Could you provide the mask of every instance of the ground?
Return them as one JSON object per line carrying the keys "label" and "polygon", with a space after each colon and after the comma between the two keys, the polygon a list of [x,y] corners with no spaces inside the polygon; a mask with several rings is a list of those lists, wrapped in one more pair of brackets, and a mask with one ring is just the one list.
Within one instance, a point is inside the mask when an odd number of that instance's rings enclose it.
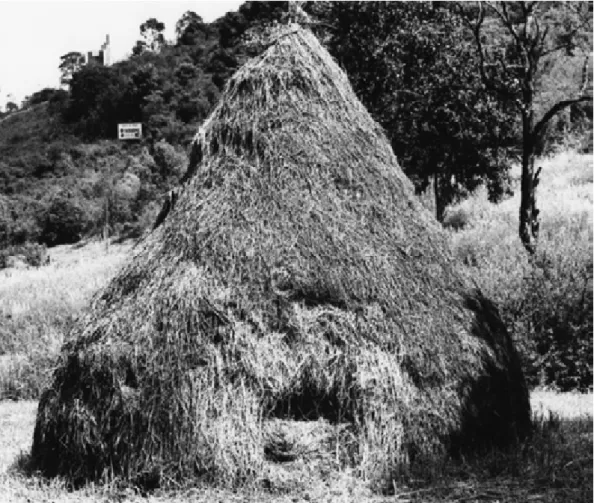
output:
{"label": "ground", "polygon": [[[68,491],[61,480],[48,481],[36,476],[27,476],[19,471],[19,458],[30,451],[37,401],[0,401],[0,501],[10,503],[37,503],[80,502],[84,503],[133,502],[144,501],[154,503],[258,502],[275,503],[310,501],[318,502],[399,503],[418,501],[439,502],[563,502],[591,501],[592,489],[592,418],[593,394],[556,393],[549,391],[537,391],[532,393],[531,401],[534,414],[546,422],[549,414],[558,415],[559,421],[552,425],[548,423],[548,437],[539,438],[535,447],[539,452],[526,457],[527,463],[533,465],[532,469],[522,469],[517,477],[512,476],[504,469],[500,475],[485,475],[475,466],[460,466],[458,475],[436,480],[422,488],[395,487],[395,494],[387,496],[375,495],[363,484],[347,473],[332,473],[325,484],[318,484],[287,494],[271,494],[261,490],[238,492],[208,489],[193,489],[155,493],[145,497],[131,489],[123,489],[112,486],[90,485],[76,491]],[[484,470],[494,469],[485,462]],[[573,457],[567,462],[566,455]]]}

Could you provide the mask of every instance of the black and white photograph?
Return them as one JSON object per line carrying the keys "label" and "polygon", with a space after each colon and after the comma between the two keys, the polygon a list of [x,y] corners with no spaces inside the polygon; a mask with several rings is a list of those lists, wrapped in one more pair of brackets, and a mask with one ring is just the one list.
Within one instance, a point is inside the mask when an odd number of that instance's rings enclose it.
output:
{"label": "black and white photograph", "polygon": [[0,503],[589,503],[593,500],[594,436],[593,354],[594,322],[593,1],[368,1],[0,0]]}

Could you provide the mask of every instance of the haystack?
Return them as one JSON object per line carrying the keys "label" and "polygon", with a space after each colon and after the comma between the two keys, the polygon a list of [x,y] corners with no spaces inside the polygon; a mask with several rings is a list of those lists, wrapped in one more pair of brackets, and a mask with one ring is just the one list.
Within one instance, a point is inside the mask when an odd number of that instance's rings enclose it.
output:
{"label": "haystack", "polygon": [[130,262],[92,302],[88,314],[70,334],[51,384],[39,403],[32,455],[35,465],[48,475],[62,474],[76,481],[116,476],[146,484],[199,479],[230,486],[264,479],[268,464],[283,457],[291,459],[270,435],[270,425],[281,420],[283,429],[315,420],[340,429],[331,448],[341,452],[336,461],[354,467],[361,477],[385,481],[421,460],[436,459],[463,450],[508,444],[527,433],[530,423],[528,396],[517,354],[495,308],[458,269],[439,224],[420,206],[381,129],[354,95],[345,74],[308,30],[287,26],[263,54],[245,64],[229,81],[220,101],[197,137],[188,174],[172,209],[160,225],[138,245]]}

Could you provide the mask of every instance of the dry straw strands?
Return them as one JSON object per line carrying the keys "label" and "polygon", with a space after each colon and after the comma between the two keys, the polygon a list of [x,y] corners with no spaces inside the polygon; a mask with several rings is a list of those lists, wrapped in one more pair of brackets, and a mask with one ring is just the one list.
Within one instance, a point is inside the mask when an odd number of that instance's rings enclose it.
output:
{"label": "dry straw strands", "polygon": [[468,448],[510,443],[529,429],[529,401],[516,353],[495,309],[456,268],[444,232],[418,202],[381,129],[356,98],[346,76],[309,31],[289,25],[262,55],[248,62],[230,80],[221,99],[196,140],[188,175],[173,209],[158,228],[139,245],[127,267],[93,300],[89,314],[70,335],[52,382],[40,402],[33,448],[33,462],[48,475],[63,474],[76,481],[117,475],[147,486],[174,480],[202,480],[230,486],[262,480],[273,462],[265,452],[277,452],[265,424],[282,419],[288,425],[314,420],[337,425],[336,461],[356,468],[361,476],[384,484],[416,463]]}

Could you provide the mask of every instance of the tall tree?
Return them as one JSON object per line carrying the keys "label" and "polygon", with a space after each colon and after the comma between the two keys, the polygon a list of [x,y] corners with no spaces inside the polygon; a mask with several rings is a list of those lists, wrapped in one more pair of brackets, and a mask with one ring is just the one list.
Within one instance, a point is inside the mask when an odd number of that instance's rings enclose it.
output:
{"label": "tall tree", "polygon": [[152,52],[158,53],[165,44],[164,32],[165,28],[165,24],[159,21],[155,18],[151,18],[140,25],[140,32],[143,39],[142,41],[138,41],[132,52],[136,54],[143,52],[146,50]]}
{"label": "tall tree", "polygon": [[116,135],[116,127],[118,122],[123,122],[127,120],[121,105],[123,95],[127,86],[119,74],[116,66],[110,66],[88,65],[75,74],[72,80],[68,105],[63,112],[63,116],[66,121],[77,124],[76,130],[80,134],[90,139],[99,137],[112,138]]}
{"label": "tall tree", "polygon": [[161,48],[165,43],[164,32],[165,28],[165,24],[159,21],[155,18],[150,18],[140,26],[140,31],[145,41],[147,48],[152,52],[159,52]]}
{"label": "tall tree", "polygon": [[178,45],[186,45],[191,46],[204,41],[208,38],[210,31],[209,26],[203,21],[202,17],[192,11],[186,11],[176,24],[176,37]]}
{"label": "tall tree", "polygon": [[85,63],[85,57],[79,52],[73,51],[61,56],[61,62],[59,66],[61,73],[61,77],[60,81],[62,85],[70,85],[73,76],[76,72],[80,70]]}
{"label": "tall tree", "polygon": [[6,103],[6,112],[8,113],[12,113],[18,111],[18,105],[15,103],[11,101],[10,101]]}
{"label": "tall tree", "polygon": [[447,4],[419,2],[337,2],[332,4],[320,3],[306,6],[310,13],[331,28],[323,37],[332,53],[346,69],[356,93],[384,129],[403,168],[419,190],[426,188],[430,181],[433,185],[437,219],[443,220],[446,206],[482,182],[487,181],[493,200],[501,195],[506,172],[502,149],[513,136],[509,130],[506,110],[481,91],[480,79],[472,72],[469,63],[475,56],[470,37],[464,37],[464,28]]}
{"label": "tall tree", "polygon": [[[540,224],[536,198],[536,190],[539,182],[540,168],[535,169],[535,158],[540,154],[548,125],[562,111],[579,103],[592,100],[592,85],[588,70],[591,54],[592,2],[550,2],[520,1],[516,2],[478,2],[474,5],[460,4],[459,11],[473,35],[478,61],[478,72],[484,87],[492,96],[511,107],[521,122],[522,157],[521,198],[519,217],[519,235],[524,246],[531,255],[536,252]],[[582,62],[572,66],[579,69],[577,78],[549,79],[555,65],[564,64],[570,57]]]}

